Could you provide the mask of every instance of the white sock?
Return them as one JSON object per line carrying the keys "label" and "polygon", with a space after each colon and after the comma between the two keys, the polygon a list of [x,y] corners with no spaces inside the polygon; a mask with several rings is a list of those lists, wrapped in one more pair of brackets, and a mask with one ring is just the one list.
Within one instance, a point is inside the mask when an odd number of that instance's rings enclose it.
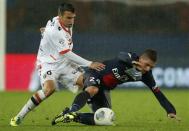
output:
{"label": "white sock", "polygon": [[40,90],[34,94],[27,102],[21,110],[17,115],[17,117],[20,117],[22,119],[32,110],[42,102],[46,97],[43,91],[41,90]]}

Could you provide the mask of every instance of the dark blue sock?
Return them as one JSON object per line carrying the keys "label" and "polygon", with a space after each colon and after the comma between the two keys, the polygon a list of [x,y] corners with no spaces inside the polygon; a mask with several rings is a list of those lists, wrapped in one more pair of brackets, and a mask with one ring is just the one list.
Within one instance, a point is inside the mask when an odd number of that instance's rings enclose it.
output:
{"label": "dark blue sock", "polygon": [[94,117],[94,113],[79,113],[78,116],[78,121],[77,122],[88,125],[95,125]]}
{"label": "dark blue sock", "polygon": [[79,93],[75,98],[73,104],[72,102],[72,106],[70,108],[70,112],[75,112],[79,110],[83,107],[84,107],[87,102],[87,101],[90,97],[90,94],[87,92],[86,91]]}

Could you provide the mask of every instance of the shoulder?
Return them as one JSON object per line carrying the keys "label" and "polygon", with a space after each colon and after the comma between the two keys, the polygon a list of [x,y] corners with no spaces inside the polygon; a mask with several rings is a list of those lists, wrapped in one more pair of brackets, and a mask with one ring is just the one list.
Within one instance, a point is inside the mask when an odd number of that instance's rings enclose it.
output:
{"label": "shoulder", "polygon": [[118,56],[117,57],[118,59],[124,62],[130,59],[131,59],[131,55],[129,53],[125,52],[119,52]]}
{"label": "shoulder", "polygon": [[149,71],[142,75],[142,78],[145,82],[147,79],[147,81],[151,80],[149,81],[154,81],[154,77],[152,73],[152,70]]}
{"label": "shoulder", "polygon": [[153,76],[152,71],[151,69],[150,71],[149,71],[142,75],[145,76]]}
{"label": "shoulder", "polygon": [[139,57],[137,54],[138,53],[130,52],[128,54],[132,60],[137,61],[138,61]]}
{"label": "shoulder", "polygon": [[46,27],[45,32],[47,34],[51,37],[53,37],[60,38],[58,37],[62,38],[62,36],[66,35],[64,33],[60,31],[58,27],[51,26],[47,26],[49,27]]}
{"label": "shoulder", "polygon": [[152,73],[152,71],[150,71],[148,72],[144,74],[143,73],[142,80],[148,87],[152,88],[156,86],[156,83]]}
{"label": "shoulder", "polygon": [[61,31],[61,26],[60,28],[58,17],[55,17],[53,18],[47,22],[46,29],[46,30],[49,34],[53,34],[57,33]]}
{"label": "shoulder", "polygon": [[132,54],[130,53],[124,52],[120,52],[117,57],[117,58],[120,64],[121,63],[125,65],[126,63],[127,67],[132,67],[133,66],[132,61],[133,61],[132,56]]}
{"label": "shoulder", "polygon": [[139,57],[136,53],[128,52],[119,52],[118,57],[118,59],[124,62],[128,62],[128,60],[132,61],[136,61],[140,58]]}

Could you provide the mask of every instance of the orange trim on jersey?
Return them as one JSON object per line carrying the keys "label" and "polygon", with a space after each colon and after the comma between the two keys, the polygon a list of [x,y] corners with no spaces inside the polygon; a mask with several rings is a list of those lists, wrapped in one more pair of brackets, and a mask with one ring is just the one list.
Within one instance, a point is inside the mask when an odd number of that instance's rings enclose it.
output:
{"label": "orange trim on jersey", "polygon": [[70,30],[66,29],[66,26],[65,28],[64,24],[60,19],[59,17],[58,19],[60,24],[63,29],[71,35],[71,34]]}
{"label": "orange trim on jersey", "polygon": [[60,52],[59,53],[63,55],[64,54],[70,51],[70,49],[66,49],[68,50],[64,50]]}
{"label": "orange trim on jersey", "polygon": [[54,56],[50,55],[50,56],[53,60],[57,60],[56,59]]}

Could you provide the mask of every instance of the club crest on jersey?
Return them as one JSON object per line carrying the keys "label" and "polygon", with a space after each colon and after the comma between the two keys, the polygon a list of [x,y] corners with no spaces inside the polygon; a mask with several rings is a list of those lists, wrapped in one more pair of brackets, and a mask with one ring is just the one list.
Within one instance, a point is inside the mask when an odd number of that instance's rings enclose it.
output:
{"label": "club crest on jersey", "polygon": [[61,29],[61,27],[58,27],[59,32]]}
{"label": "club crest on jersey", "polygon": [[59,44],[64,45],[65,40],[63,39],[59,39]]}

